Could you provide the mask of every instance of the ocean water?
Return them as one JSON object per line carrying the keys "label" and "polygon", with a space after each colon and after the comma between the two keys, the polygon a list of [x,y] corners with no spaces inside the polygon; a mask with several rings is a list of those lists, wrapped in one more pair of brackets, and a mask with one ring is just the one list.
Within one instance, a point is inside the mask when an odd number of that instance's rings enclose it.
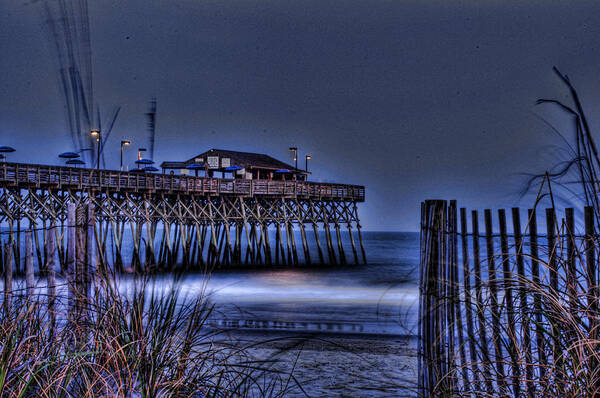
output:
{"label": "ocean water", "polygon": [[[308,332],[400,336],[412,336],[416,334],[416,312],[418,304],[418,291],[417,287],[419,243],[417,233],[364,232],[364,241],[368,264],[319,267],[283,267],[264,269],[243,269],[215,271],[208,278],[201,274],[187,274],[180,285],[182,295],[193,297],[203,294],[217,307],[211,322],[219,328],[244,330],[255,329],[288,332]],[[159,276],[156,282],[169,281],[170,276]]]}
{"label": "ocean water", "polygon": [[[414,335],[416,331],[415,313],[418,302],[417,280],[418,276],[419,233],[389,232],[363,232],[363,238],[368,264],[336,266],[282,266],[275,268],[240,267],[229,270],[216,270],[208,277],[201,273],[189,273],[185,275],[180,285],[182,295],[192,298],[204,295],[218,308],[211,322],[221,328],[274,330],[300,332],[304,331],[380,335]],[[131,234],[124,234],[123,257],[126,264],[132,256]],[[341,232],[347,260],[352,261],[352,252],[347,232]],[[159,285],[170,286],[171,275],[166,274],[155,277]],[[309,238],[309,247],[313,261],[318,258],[315,241]],[[123,289],[129,289],[131,278],[125,275],[121,280]],[[271,234],[271,247],[275,247],[274,234]],[[303,256],[300,244],[299,250],[300,262]],[[42,287],[45,281],[40,279],[38,286]],[[326,242],[322,230],[321,243]],[[21,259],[24,264],[24,252]]]}

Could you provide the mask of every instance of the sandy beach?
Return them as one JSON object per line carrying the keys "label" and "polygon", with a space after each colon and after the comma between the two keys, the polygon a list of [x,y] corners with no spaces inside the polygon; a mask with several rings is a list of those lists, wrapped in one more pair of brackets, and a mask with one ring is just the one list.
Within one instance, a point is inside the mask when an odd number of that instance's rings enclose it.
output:
{"label": "sandy beach", "polygon": [[417,373],[416,348],[416,338],[400,336],[314,334],[304,335],[240,330],[227,333],[237,347],[250,347],[245,352],[257,361],[274,360],[273,368],[288,374],[292,368],[294,376],[300,386],[293,389],[285,396],[294,397],[404,397],[416,396],[414,389]]}

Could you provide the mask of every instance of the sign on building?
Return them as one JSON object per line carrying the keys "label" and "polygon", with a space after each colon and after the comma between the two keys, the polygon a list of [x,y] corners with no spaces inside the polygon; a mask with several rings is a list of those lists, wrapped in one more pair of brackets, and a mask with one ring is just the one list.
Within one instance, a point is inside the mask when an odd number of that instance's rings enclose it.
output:
{"label": "sign on building", "polygon": [[208,168],[211,169],[218,169],[219,167],[219,157],[217,156],[208,156],[207,159]]}
{"label": "sign on building", "polygon": [[231,159],[229,158],[222,158],[221,161],[221,167],[223,168],[230,167],[231,165]]}

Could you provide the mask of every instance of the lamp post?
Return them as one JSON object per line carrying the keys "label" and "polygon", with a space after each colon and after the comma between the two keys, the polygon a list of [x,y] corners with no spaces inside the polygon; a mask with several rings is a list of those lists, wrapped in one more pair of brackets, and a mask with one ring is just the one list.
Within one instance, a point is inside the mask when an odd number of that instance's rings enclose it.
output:
{"label": "lamp post", "polygon": [[99,129],[92,129],[91,131],[91,135],[95,137],[98,143],[97,150],[97,170],[101,169],[100,168],[100,161],[101,145],[102,141],[101,140],[101,133]]}
{"label": "lamp post", "polygon": [[[138,161],[142,159],[141,154],[141,153],[146,151],[146,148],[138,148]],[[138,170],[140,167],[140,163],[138,163]]]}
{"label": "lamp post", "polygon": [[294,153],[295,170],[296,169],[293,176],[295,180],[297,177],[298,162],[297,161],[298,148],[296,147],[291,147],[288,149]]}
{"label": "lamp post", "polygon": [[297,170],[298,163],[297,165],[297,160],[298,148],[296,147],[290,147],[289,150],[293,152],[294,152],[294,157],[295,167]]}
{"label": "lamp post", "polygon": [[307,173],[305,179],[306,180],[308,180],[308,161],[312,159],[311,155],[306,155],[305,158],[305,170]]}
{"label": "lamp post", "polygon": [[120,170],[123,171],[123,158],[124,146],[130,145],[131,144],[130,141],[126,140],[122,140],[121,142],[120,151]]}

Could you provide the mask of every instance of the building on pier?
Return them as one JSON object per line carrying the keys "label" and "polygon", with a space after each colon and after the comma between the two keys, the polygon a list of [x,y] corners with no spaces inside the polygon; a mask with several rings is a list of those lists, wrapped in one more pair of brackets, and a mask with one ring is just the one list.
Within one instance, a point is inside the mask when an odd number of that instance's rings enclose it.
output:
{"label": "building on pier", "polygon": [[167,173],[171,171],[177,172],[180,174],[187,175],[192,171],[196,173],[201,170],[208,177],[214,177],[216,172],[220,172],[223,178],[228,177],[234,179],[271,180],[292,180],[305,181],[309,172],[298,169],[293,166],[265,154],[216,149],[212,149],[184,161],[165,161],[161,163],[162,173]]}

